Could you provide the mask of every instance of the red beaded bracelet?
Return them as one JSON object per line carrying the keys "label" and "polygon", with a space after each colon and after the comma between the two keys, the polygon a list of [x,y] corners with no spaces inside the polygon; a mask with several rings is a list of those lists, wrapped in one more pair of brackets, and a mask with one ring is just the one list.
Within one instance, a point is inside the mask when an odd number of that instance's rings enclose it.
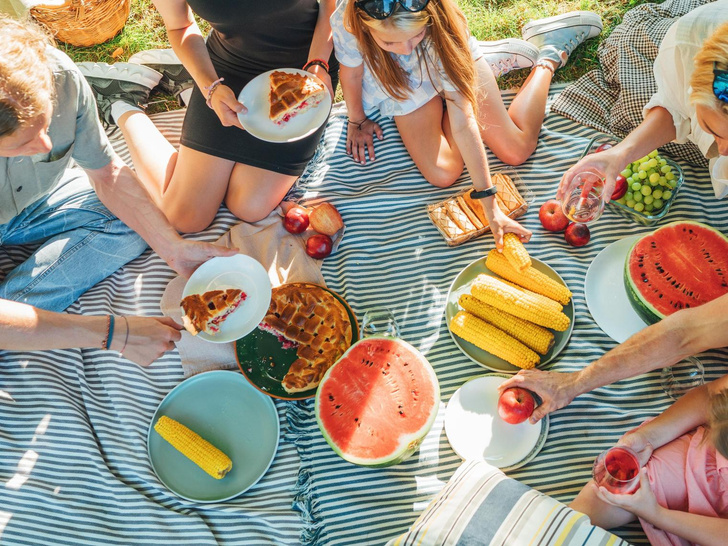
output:
{"label": "red beaded bracelet", "polygon": [[329,65],[325,60],[316,58],[318,59],[313,59],[308,61],[303,67],[303,70],[307,70],[308,67],[314,65],[321,66],[328,74],[329,72]]}

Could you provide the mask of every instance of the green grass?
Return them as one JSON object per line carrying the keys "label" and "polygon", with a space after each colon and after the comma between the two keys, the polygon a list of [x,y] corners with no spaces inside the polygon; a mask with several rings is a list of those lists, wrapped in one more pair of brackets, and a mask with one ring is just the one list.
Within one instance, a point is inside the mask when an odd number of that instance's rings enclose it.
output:
{"label": "green grass", "polygon": [[[458,0],[469,22],[470,29],[474,36],[482,40],[493,40],[520,36],[520,29],[527,21],[559,14],[574,10],[590,10],[600,14],[604,24],[604,30],[600,36],[579,47],[572,56],[567,66],[556,73],[555,81],[573,81],[598,65],[597,52],[599,44],[621,20],[626,10],[650,0],[588,0],[570,1],[548,0]],[[110,62],[125,61],[136,52],[148,49],[169,47],[163,22],[149,0],[132,0],[130,18],[120,34],[106,43],[91,47],[76,47],[64,44],[58,44],[74,61]],[[505,76],[499,82],[502,88],[518,87],[527,76],[527,71],[523,70]],[[177,103],[172,97],[155,96],[152,111],[178,108]],[[203,31],[207,31],[208,25],[200,21]],[[658,4],[664,0],[652,0]]]}

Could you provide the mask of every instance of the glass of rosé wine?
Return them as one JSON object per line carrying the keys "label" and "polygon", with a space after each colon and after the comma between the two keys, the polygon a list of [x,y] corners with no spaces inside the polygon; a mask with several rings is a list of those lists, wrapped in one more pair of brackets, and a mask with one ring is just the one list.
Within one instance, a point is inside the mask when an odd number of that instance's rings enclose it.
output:
{"label": "glass of ros\u00e9 wine", "polygon": [[596,459],[593,466],[593,477],[597,486],[602,486],[609,491],[616,494],[633,494],[639,487],[639,478],[640,464],[637,454],[627,446],[615,446],[601,453]]}
{"label": "glass of ros\u00e9 wine", "polygon": [[562,203],[562,209],[565,215],[572,221],[578,223],[586,223],[595,221],[600,217],[605,207],[605,181],[599,174],[589,171],[583,171],[574,175],[567,186]]}

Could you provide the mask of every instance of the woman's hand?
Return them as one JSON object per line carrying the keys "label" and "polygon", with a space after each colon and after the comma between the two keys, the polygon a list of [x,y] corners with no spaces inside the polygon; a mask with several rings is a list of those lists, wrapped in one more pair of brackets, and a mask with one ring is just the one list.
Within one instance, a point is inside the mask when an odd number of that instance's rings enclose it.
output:
{"label": "woman's hand", "polygon": [[616,182],[616,178],[626,166],[626,162],[623,158],[618,144],[602,152],[589,154],[583,158],[573,166],[563,175],[557,191],[556,198],[562,201],[566,195],[566,188],[573,177],[578,173],[585,171],[592,171],[601,175],[605,180],[605,187],[604,192],[605,198],[605,202],[609,202],[615,187]]}
{"label": "woman's hand", "polygon": [[[633,494],[613,494],[603,487],[598,487],[597,493],[597,497],[608,504],[619,507],[632,513],[638,517],[651,522],[656,520],[661,509],[651,488],[646,468],[642,468],[639,475],[640,485],[639,489]],[[597,487],[595,483],[593,486]]]}
{"label": "woman's hand", "polygon": [[335,90],[333,89],[333,85],[329,74],[324,68],[319,65],[312,65],[305,69],[320,79],[326,86],[329,91],[331,98],[333,99],[335,94]]}
{"label": "woman's hand", "polygon": [[129,329],[127,338],[125,333],[118,332],[115,338],[115,349],[119,350],[123,347],[116,347],[116,342],[121,343],[126,339],[126,345],[123,349],[122,355],[127,359],[144,367],[148,366],[167,351],[175,348],[175,342],[180,340],[183,327],[170,318],[166,317],[150,317],[128,316],[126,320]]}
{"label": "woman's hand", "polygon": [[380,126],[376,122],[366,119],[359,124],[347,122],[347,129],[346,152],[349,155],[356,161],[363,165],[366,163],[366,153],[368,152],[371,161],[375,161],[375,156],[373,140],[375,134],[378,140],[383,140],[383,132]]}
{"label": "woman's hand", "polygon": [[525,228],[521,224],[505,215],[497,204],[495,198],[490,198],[492,203],[490,207],[486,206],[484,208],[488,217],[490,226],[494,237],[497,249],[501,250],[503,247],[503,235],[509,232],[514,233],[520,237],[521,241],[525,243],[531,239],[532,232]]}
{"label": "woman's hand", "polygon": [[234,126],[243,129],[242,125],[238,117],[238,113],[247,113],[247,109],[242,103],[238,102],[236,95],[229,87],[223,84],[219,84],[212,94],[210,101],[212,108],[218,116],[223,126],[227,127]]}
{"label": "woman's hand", "polygon": [[640,466],[644,466],[649,460],[654,450],[653,446],[642,432],[640,426],[623,435],[618,442],[617,445],[621,445],[631,448],[638,456]]}

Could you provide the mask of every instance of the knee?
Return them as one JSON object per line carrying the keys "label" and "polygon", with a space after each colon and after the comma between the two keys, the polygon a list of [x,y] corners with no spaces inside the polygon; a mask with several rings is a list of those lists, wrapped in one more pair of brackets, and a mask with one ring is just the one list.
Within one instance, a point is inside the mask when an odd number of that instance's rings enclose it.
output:
{"label": "knee", "polygon": [[270,214],[277,204],[273,204],[264,200],[262,201],[249,200],[244,202],[237,199],[226,199],[225,203],[228,208],[236,217],[245,222],[250,223],[257,222],[265,218]]}
{"label": "knee", "polygon": [[525,143],[513,143],[513,145],[507,147],[496,154],[499,160],[510,166],[518,166],[526,162],[531,156],[535,150],[537,142],[529,142]]}
{"label": "knee", "polygon": [[167,217],[169,221],[176,230],[181,233],[196,233],[205,230],[213,221],[215,215],[206,215],[198,213],[191,213],[189,207],[186,210],[172,213],[168,212]]}
{"label": "knee", "polygon": [[463,166],[461,165],[453,165],[446,167],[438,166],[434,165],[421,170],[422,174],[429,183],[436,187],[445,188],[452,186],[460,176],[462,174]]}

